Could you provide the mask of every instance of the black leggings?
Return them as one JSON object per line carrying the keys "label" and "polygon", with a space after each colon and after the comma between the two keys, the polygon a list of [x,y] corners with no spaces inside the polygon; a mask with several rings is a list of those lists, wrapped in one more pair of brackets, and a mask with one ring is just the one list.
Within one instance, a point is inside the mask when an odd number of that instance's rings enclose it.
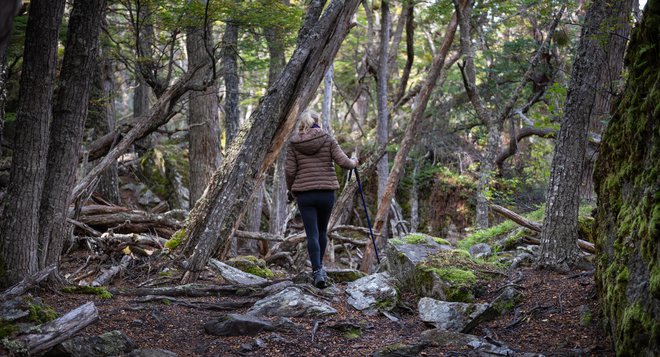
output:
{"label": "black leggings", "polygon": [[317,270],[322,267],[323,258],[327,244],[327,227],[334,203],[335,199],[334,190],[313,190],[311,191],[297,192],[296,195],[297,202],[305,228],[307,239],[307,247],[313,270]]}

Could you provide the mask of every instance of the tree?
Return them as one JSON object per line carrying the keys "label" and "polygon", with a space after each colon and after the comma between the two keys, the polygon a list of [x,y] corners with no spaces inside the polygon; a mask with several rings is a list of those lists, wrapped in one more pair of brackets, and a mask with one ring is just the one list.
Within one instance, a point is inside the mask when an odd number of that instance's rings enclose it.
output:
{"label": "tree", "polygon": [[[222,157],[220,139],[220,131],[218,115],[218,108],[217,85],[210,85],[206,90],[199,92],[195,91],[189,93],[189,108],[188,112],[189,140],[190,186],[190,202],[189,207],[193,207],[197,201],[202,195],[213,173],[220,164]],[[193,68],[214,61],[212,49],[212,37],[211,28],[204,23],[198,27],[187,28],[186,47],[187,45],[189,67]]]}
{"label": "tree", "polygon": [[186,241],[182,250],[189,258],[182,283],[195,281],[211,256],[227,248],[227,241],[245,211],[245,204],[260,184],[265,171],[275,160],[293,128],[299,113],[308,103],[318,86],[329,64],[334,57],[349,28],[350,20],[360,1],[356,0],[343,1],[333,0],[323,12],[324,1],[316,0],[311,3],[299,34],[297,48],[276,83],[263,98],[246,125],[242,127],[236,140],[230,147],[221,167],[215,173],[211,184],[200,202],[190,214],[190,222],[186,230]]}
{"label": "tree", "polygon": [[[378,67],[376,79],[377,85],[377,113],[378,117],[377,124],[377,132],[376,141],[379,146],[387,144],[389,131],[388,124],[389,119],[388,96],[388,49],[390,37],[390,21],[389,0],[382,0],[380,6],[381,10],[380,39],[378,62]],[[380,159],[377,166],[378,188],[378,199],[381,200],[385,192],[389,171],[388,156],[387,153]],[[380,228],[383,233],[387,232],[387,226]]]}
{"label": "tree", "polygon": [[47,266],[59,262],[64,243],[68,235],[68,223],[69,197],[76,178],[84,125],[87,114],[89,99],[97,60],[98,38],[105,9],[106,0],[75,0],[70,17],[68,34],[60,77],[60,84],[56,95],[48,149],[47,168],[39,215],[39,269],[43,269]]}
{"label": "tree", "polygon": [[238,35],[239,27],[235,19],[230,19],[227,24],[222,41],[222,58],[225,88],[225,102],[224,106],[225,118],[225,147],[229,147],[238,132],[240,115],[239,108],[239,85],[238,62]]}
{"label": "tree", "polygon": [[14,151],[10,176],[10,183],[0,217],[0,229],[2,236],[0,243],[0,286],[7,286],[19,280],[25,275],[35,273],[38,268],[37,250],[38,244],[39,205],[46,175],[46,163],[45,158],[48,150],[49,126],[51,119],[53,85],[57,60],[57,41],[64,8],[64,0],[49,1],[45,0],[36,0],[31,2],[27,29],[17,117],[17,129],[14,141]]}
{"label": "tree", "polygon": [[547,190],[547,201],[546,212],[541,235],[541,245],[538,266],[565,271],[580,264],[580,252],[577,246],[578,232],[579,189],[583,171],[589,122],[600,87],[595,89],[593,85],[599,83],[601,69],[607,65],[607,50],[611,42],[611,36],[604,32],[604,25],[613,20],[630,14],[618,12],[618,6],[613,6],[621,0],[595,0],[587,11],[572,71],[572,76],[566,99],[564,114],[556,141],[550,179]]}
{"label": "tree", "polygon": [[[20,9],[22,1],[18,0],[4,0],[2,8],[0,8],[0,34],[0,144],[2,144],[2,138],[4,122],[4,108],[6,97],[6,92],[5,88],[6,84],[5,71],[6,52],[13,24],[13,19],[14,17]],[[2,146],[0,145],[0,155],[2,154]]]}

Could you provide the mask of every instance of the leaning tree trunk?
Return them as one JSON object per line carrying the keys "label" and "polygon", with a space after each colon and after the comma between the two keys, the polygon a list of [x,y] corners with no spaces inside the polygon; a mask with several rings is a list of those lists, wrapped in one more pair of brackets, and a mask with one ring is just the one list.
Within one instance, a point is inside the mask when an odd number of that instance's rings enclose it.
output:
{"label": "leaning tree trunk", "polygon": [[0,218],[0,230],[2,237],[0,244],[0,287],[16,282],[24,276],[36,272],[38,267],[37,249],[38,243],[39,206],[46,172],[46,157],[48,148],[49,128],[51,117],[53,84],[57,60],[57,41],[64,8],[64,0],[34,0],[30,4],[20,88],[12,166],[10,172],[10,182]]}
{"label": "leaning tree trunk", "polygon": [[555,145],[554,155],[551,167],[551,175],[547,190],[547,207],[541,235],[541,245],[538,266],[565,271],[575,266],[580,260],[580,252],[577,246],[578,232],[579,189],[582,175],[590,116],[593,110],[598,88],[594,89],[594,84],[599,83],[600,72],[607,60],[606,52],[610,43],[610,37],[602,37],[602,29],[610,22],[628,14],[618,13],[613,0],[595,0],[587,11],[578,49],[572,72],[572,76],[567,95],[564,115]]}
{"label": "leaning tree trunk", "polygon": [[660,0],[651,0],[646,5],[641,23],[633,30],[626,56],[628,79],[622,98],[615,106],[612,119],[605,130],[594,174],[594,179],[598,197],[597,216],[593,227],[597,253],[595,278],[603,313],[613,340],[617,356],[660,356],[660,248],[659,244],[660,180],[660,62]]}
{"label": "leaning tree trunk", "polygon": [[325,131],[332,134],[331,119],[332,95],[333,78],[334,72],[334,68],[331,63],[324,77],[324,86],[322,108],[322,116],[321,114],[322,122],[322,126]]}
{"label": "leaning tree trunk", "polygon": [[67,40],[60,78],[60,84],[55,101],[47,160],[47,169],[39,214],[39,268],[42,269],[51,264],[58,263],[68,230],[68,200],[72,187],[75,182],[84,127],[97,58],[98,38],[105,8],[106,0],[75,0],[70,17]]}
{"label": "leaning tree trunk", "polygon": [[[193,207],[197,201],[202,195],[212,175],[220,164],[222,157],[220,141],[220,131],[218,115],[218,107],[217,88],[214,84],[203,91],[189,92],[189,109],[188,113],[189,133],[190,191],[190,202],[189,207]],[[215,60],[210,57],[212,40],[210,27],[188,28],[186,40],[189,67],[193,68]]]}
{"label": "leaning tree trunk", "polygon": [[[385,145],[388,140],[388,122],[389,118],[387,85],[388,71],[387,65],[388,63],[388,52],[390,32],[390,21],[389,0],[383,0],[381,3],[381,15],[380,38],[377,78],[377,112],[378,116],[376,141],[379,146]],[[386,152],[377,164],[377,173],[378,185],[377,196],[380,203],[385,192],[389,173],[388,156]],[[388,230],[383,226],[381,231],[384,233]]]}
{"label": "leaning tree trunk", "polygon": [[[378,209],[374,223],[374,230],[378,235],[376,239],[376,246],[383,246],[383,238],[381,234],[385,228],[390,207],[391,202],[399,182],[402,176],[406,158],[417,140],[418,132],[423,119],[425,110],[432,92],[442,72],[446,58],[448,54],[455,35],[458,23],[456,15],[454,15],[447,26],[442,46],[434,58],[432,64],[429,75],[425,80],[417,97],[411,120],[407,127],[405,135],[395,157],[391,172],[388,178],[386,188],[383,197],[379,200]],[[373,245],[367,245],[363,258],[361,266],[361,270],[369,272],[373,269],[374,253]]]}
{"label": "leaning tree trunk", "polygon": [[318,86],[329,64],[334,57],[350,26],[350,21],[360,0],[333,0],[319,18],[325,2],[321,0],[314,0],[311,4],[299,34],[297,47],[279,79],[263,98],[247,124],[242,127],[236,140],[228,150],[228,154],[202,199],[191,213],[189,226],[186,232],[186,242],[183,248],[184,254],[190,255],[183,281],[188,282],[195,281],[205,266],[209,257],[223,249],[245,210],[245,204],[259,184],[265,171],[275,160],[293,128],[299,112],[305,108]]}

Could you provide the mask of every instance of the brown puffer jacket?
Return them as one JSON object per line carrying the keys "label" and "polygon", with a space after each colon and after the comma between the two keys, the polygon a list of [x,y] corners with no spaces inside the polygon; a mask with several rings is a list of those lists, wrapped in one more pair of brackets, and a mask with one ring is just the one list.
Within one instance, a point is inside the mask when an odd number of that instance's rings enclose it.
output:
{"label": "brown puffer jacket", "polygon": [[312,127],[304,133],[295,133],[291,138],[286,161],[286,177],[287,189],[293,193],[314,190],[335,190],[340,187],[336,176],[333,161],[345,169],[353,169],[356,165],[356,161],[347,157],[334,138],[318,127]]}

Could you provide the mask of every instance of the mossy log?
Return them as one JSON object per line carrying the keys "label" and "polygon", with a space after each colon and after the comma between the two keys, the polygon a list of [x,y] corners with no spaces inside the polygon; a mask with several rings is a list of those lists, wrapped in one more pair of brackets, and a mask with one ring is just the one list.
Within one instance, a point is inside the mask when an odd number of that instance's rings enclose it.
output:
{"label": "mossy log", "polygon": [[89,325],[98,320],[98,312],[93,302],[89,302],[50,322],[42,324],[31,329],[32,333],[19,336],[5,344],[5,347],[14,347],[19,351],[26,351],[28,355],[37,355],[68,339]]}

